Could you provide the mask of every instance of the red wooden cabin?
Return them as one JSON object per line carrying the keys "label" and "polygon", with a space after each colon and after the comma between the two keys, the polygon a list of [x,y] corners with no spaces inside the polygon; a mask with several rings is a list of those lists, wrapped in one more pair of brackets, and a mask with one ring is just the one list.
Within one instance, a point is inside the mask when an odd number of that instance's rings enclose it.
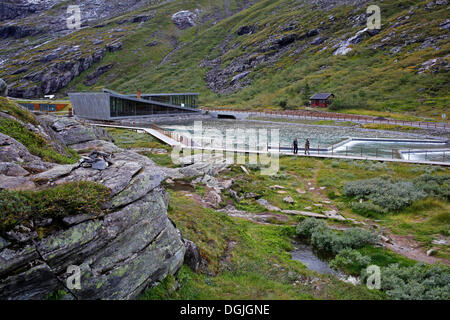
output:
{"label": "red wooden cabin", "polygon": [[310,98],[310,106],[315,107],[321,107],[325,108],[330,104],[332,103],[332,98],[336,97],[331,93],[317,93]]}

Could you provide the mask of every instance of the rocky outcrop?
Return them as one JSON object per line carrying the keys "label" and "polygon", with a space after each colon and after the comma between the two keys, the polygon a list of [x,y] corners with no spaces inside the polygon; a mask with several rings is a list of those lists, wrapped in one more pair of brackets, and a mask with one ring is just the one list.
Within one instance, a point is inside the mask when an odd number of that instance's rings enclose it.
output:
{"label": "rocky outcrop", "polygon": [[87,126],[83,125],[74,118],[62,117],[59,118],[51,116],[40,116],[39,120],[43,126],[49,128],[45,131],[52,135],[52,138],[62,142],[64,145],[68,146],[94,140],[111,140],[111,137],[101,128],[94,126]]}
{"label": "rocky outcrop", "polygon": [[[169,195],[160,185],[166,176],[165,172],[150,159],[134,152],[120,149],[112,143],[98,138],[106,135],[95,128],[85,127],[73,119],[44,116],[41,120],[54,131],[59,140],[82,153],[94,149],[101,154],[110,153],[109,165],[101,170],[76,164],[70,165],[55,165],[49,170],[26,176],[27,180],[43,188],[73,181],[90,181],[102,184],[111,190],[110,200],[104,204],[103,213],[97,216],[85,214],[63,218],[63,224],[55,225],[54,230],[40,239],[34,230],[21,225],[0,238],[0,299],[44,299],[50,294],[64,291],[63,299],[135,299],[147,288],[157,284],[169,274],[175,274],[183,263],[186,246],[179,232],[167,216]],[[18,149],[6,162],[31,157],[26,160],[35,160],[22,145],[2,136],[2,141],[6,141]],[[26,173],[13,165],[0,163],[2,178],[17,179]],[[81,288],[74,288],[68,285],[70,266],[76,266],[81,272]],[[31,225],[53,225],[51,221],[34,221]],[[195,254],[189,261],[195,267]]]}
{"label": "rocky outcrop", "polygon": [[[45,95],[54,93],[68,85],[71,80],[87,69],[93,64],[102,61],[106,53],[107,48],[103,48],[94,52],[91,54],[77,59],[54,63],[44,70],[31,73],[25,76],[19,85],[18,83],[11,83],[9,86],[10,96],[16,97],[31,98],[39,97]],[[51,61],[54,59],[51,54],[45,57],[48,61],[43,61],[46,62]],[[57,57],[56,52],[53,56]]]}
{"label": "rocky outcrop", "polygon": [[86,86],[91,86],[97,83],[99,77],[101,76],[110,70],[113,66],[113,64],[107,64],[107,65],[99,67],[92,73],[87,76],[85,82],[84,82]]}
{"label": "rocky outcrop", "polygon": [[186,29],[196,25],[196,19],[198,18],[197,14],[192,12],[188,10],[184,10],[176,13],[172,15],[171,19],[174,24],[180,29]]}

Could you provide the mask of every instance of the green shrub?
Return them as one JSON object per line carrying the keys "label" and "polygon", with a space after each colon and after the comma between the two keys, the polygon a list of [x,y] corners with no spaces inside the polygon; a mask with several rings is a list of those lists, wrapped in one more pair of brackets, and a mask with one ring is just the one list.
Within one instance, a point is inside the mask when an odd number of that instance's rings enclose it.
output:
{"label": "green shrub", "polygon": [[342,270],[350,274],[355,275],[359,275],[362,269],[368,266],[371,261],[370,257],[362,255],[361,253],[357,251],[352,249],[347,248],[340,251],[336,256],[330,263],[331,267],[337,270]]}
{"label": "green shrub", "polygon": [[310,218],[306,218],[301,222],[297,225],[296,230],[297,235],[300,237],[310,239],[313,233],[314,232],[319,229],[324,229],[328,228],[327,224],[323,221],[318,219]]}
{"label": "green shrub", "polygon": [[82,214],[99,214],[102,210],[102,204],[108,199],[110,192],[108,188],[102,185],[91,182],[82,181],[80,182],[72,182],[57,186],[53,188],[36,191],[18,191],[0,190],[0,233],[4,233],[12,229],[18,224],[25,220],[48,218],[59,220],[66,216]]}
{"label": "green shrub", "polygon": [[307,218],[298,224],[296,228],[296,234],[302,238],[309,239],[313,247],[318,250],[327,253],[337,254],[342,250],[346,248],[350,248],[354,249],[361,248],[369,244],[375,244],[379,238],[375,233],[359,228],[351,228],[339,233],[330,229],[324,221],[313,218]]}
{"label": "green shrub", "polygon": [[421,190],[427,194],[431,196],[441,197],[450,202],[450,175],[442,176],[436,175],[425,174],[413,180],[414,185],[417,189]]}
{"label": "green shrub", "polygon": [[[384,291],[389,298],[399,300],[450,300],[450,267],[441,265],[427,265],[420,263],[409,267],[401,267],[397,264],[393,264],[386,267],[381,268],[381,290]],[[363,271],[362,279],[365,281],[368,275]]]}
{"label": "green shrub", "polygon": [[389,211],[398,211],[410,205],[415,201],[426,197],[427,196],[426,192],[417,189],[412,182],[407,181],[393,182],[387,179],[377,178],[372,179],[367,179],[348,182],[344,183],[344,194],[349,197],[368,200],[382,208]]}
{"label": "green shrub", "polygon": [[329,253],[335,254],[344,249],[341,239],[338,234],[330,229],[324,229],[320,230],[316,230],[312,233],[311,238],[311,245],[319,251]]}

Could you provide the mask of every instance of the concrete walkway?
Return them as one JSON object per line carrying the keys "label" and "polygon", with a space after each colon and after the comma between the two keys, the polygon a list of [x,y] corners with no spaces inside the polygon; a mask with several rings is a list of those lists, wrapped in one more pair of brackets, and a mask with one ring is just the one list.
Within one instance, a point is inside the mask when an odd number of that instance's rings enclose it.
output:
{"label": "concrete walkway", "polygon": [[[172,147],[176,146],[180,146],[185,149],[197,150],[212,151],[236,153],[261,154],[268,154],[268,150],[258,150],[236,149],[215,148],[207,147],[202,147],[188,146],[181,143],[172,138],[165,135],[156,130],[147,128],[115,125],[97,124],[92,123],[91,125],[102,127],[120,128],[124,129],[141,130],[149,134]],[[278,150],[274,148],[272,154],[276,154],[284,156],[309,157],[318,158],[346,159],[353,160],[364,160],[388,162],[419,164],[430,165],[436,165],[450,167],[450,162],[416,160],[396,159],[378,157],[368,156],[343,155],[317,154],[313,154],[314,150],[311,149],[311,155],[298,154],[294,154],[290,151]]]}

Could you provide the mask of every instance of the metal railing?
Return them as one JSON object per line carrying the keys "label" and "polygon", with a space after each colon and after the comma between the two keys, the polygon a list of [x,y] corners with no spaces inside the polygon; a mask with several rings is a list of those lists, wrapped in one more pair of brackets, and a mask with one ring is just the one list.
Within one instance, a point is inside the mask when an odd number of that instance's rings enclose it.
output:
{"label": "metal railing", "polygon": [[202,110],[212,112],[244,113],[257,116],[273,116],[287,118],[310,120],[324,120],[347,121],[356,122],[366,124],[386,124],[408,126],[413,126],[421,128],[436,129],[443,129],[445,130],[450,129],[450,123],[444,122],[409,121],[405,120],[385,119],[387,118],[382,119],[374,117],[364,116],[358,115],[342,114],[327,112],[323,112],[303,110],[269,111],[234,110],[232,109],[218,109],[202,108]]}

